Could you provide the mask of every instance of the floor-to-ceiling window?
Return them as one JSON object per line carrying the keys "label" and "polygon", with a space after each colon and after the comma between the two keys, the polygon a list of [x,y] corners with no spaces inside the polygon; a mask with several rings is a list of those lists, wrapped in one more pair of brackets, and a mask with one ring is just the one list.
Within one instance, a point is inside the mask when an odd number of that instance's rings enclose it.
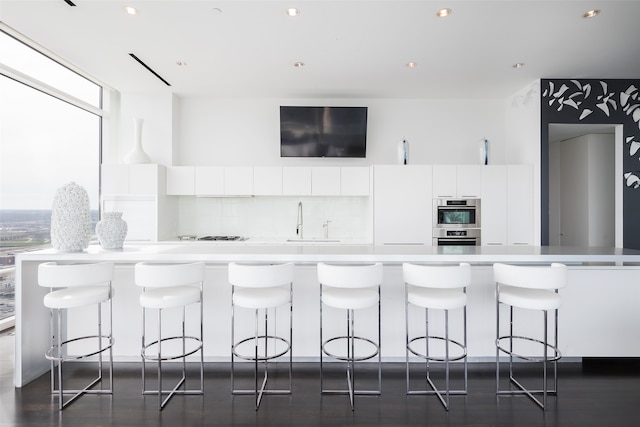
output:
{"label": "floor-to-ceiling window", "polygon": [[83,186],[89,195],[94,221],[98,220],[99,196],[99,174],[102,115],[101,105],[102,87],[43,53],[7,28],[0,28],[0,151],[0,323],[13,315],[13,254],[26,248],[50,244],[50,215],[53,198],[57,189],[70,182]]}

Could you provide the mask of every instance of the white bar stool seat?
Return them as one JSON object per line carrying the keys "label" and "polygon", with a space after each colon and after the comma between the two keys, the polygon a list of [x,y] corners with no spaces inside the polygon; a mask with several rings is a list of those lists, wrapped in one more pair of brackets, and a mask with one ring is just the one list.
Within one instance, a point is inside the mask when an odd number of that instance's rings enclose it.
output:
{"label": "white bar stool seat", "polygon": [[[383,276],[383,270],[381,262],[371,265],[331,265],[320,262],[317,266],[318,280],[320,284],[320,344],[321,348],[320,367],[321,394],[344,394],[349,395],[351,409],[354,410],[354,395],[381,395],[381,361],[380,344],[381,340],[380,315],[380,288]],[[376,390],[355,390],[355,362],[371,359],[378,355],[378,386]],[[324,389],[324,365],[323,361],[325,355],[338,360],[347,362],[346,371],[347,389]],[[346,335],[335,336],[324,340],[323,335],[323,320],[324,306],[346,310]],[[355,334],[355,311],[377,306],[377,335],[376,340]],[[347,345],[343,353],[332,352],[328,348],[330,344],[342,341]],[[365,345],[360,347],[359,354],[356,354],[356,342]],[[370,346],[373,351],[365,354],[366,346]]]}
{"label": "white bar stool seat", "polygon": [[[231,339],[232,343],[231,366],[231,392],[235,395],[255,395],[255,411],[259,409],[262,397],[266,394],[273,395],[279,394],[290,395],[292,390],[292,316],[293,312],[292,295],[292,290],[294,274],[294,267],[293,263],[277,264],[252,264],[230,263],[228,267],[228,276],[229,282],[232,286],[232,312]],[[268,362],[281,357],[289,353],[289,383],[287,389],[267,389],[269,367]],[[235,385],[235,358],[254,362],[254,389],[238,389]],[[254,328],[253,335],[236,340],[236,308],[242,308],[254,310]],[[270,319],[269,310],[274,310],[273,318],[277,307],[288,305],[289,316],[289,329],[287,337],[279,336],[276,331],[269,328]],[[264,371],[261,385],[259,385],[258,368],[260,362],[264,363]],[[259,321],[260,311],[264,312],[262,322]],[[264,326],[262,330],[258,327],[261,322]],[[275,319],[270,323],[276,324]]]}
{"label": "white bar stool seat", "polygon": [[[562,300],[557,291],[567,285],[567,269],[565,265],[556,263],[546,266],[518,266],[495,263],[494,268],[494,278],[496,285],[496,395],[526,395],[542,409],[547,410],[547,395],[557,395],[557,362],[562,357],[558,345],[558,310]],[[540,337],[518,335],[514,334],[514,308],[543,311],[543,329]],[[513,361],[514,357],[523,361],[542,363],[543,378],[541,389],[528,388],[515,378]],[[500,382],[500,356],[501,352],[509,356],[509,382],[517,387],[516,389],[502,390]],[[509,332],[505,335],[501,335],[500,322],[500,303],[509,307]],[[526,354],[523,343],[541,344],[542,349],[538,355]],[[554,331],[554,342],[550,343],[548,337],[548,311],[553,311],[554,317],[553,327]],[[548,386],[548,363],[553,363],[553,387]],[[543,395],[541,400],[534,396]]]}
{"label": "white bar stool seat", "polygon": [[[432,266],[403,263],[403,277],[405,282],[406,362],[406,386],[408,395],[428,395],[435,394],[448,412],[451,395],[467,395],[467,316],[466,307],[467,301],[466,288],[471,282],[471,271],[469,263],[461,263],[456,266]],[[410,375],[410,353],[425,360],[426,379],[432,390],[411,390]],[[462,342],[456,341],[450,337],[449,324],[449,310],[463,309]],[[424,335],[411,336],[410,329],[410,306],[414,306],[424,309],[424,317],[425,329]],[[464,360],[464,386],[460,389],[452,390],[450,383],[450,362]],[[436,335],[429,331],[430,317],[429,310],[443,310],[445,321],[443,335]],[[445,362],[445,388],[441,391],[435,385],[431,377],[430,362]],[[444,342],[444,354],[433,354],[430,348],[435,339]],[[424,342],[424,349],[418,350],[415,345],[419,342]],[[453,355],[450,349],[451,344],[459,350]]]}
{"label": "white bar stool seat", "polygon": [[[135,284],[143,288],[139,298],[139,302],[142,308],[142,395],[156,394],[158,398],[158,409],[162,410],[171,398],[175,395],[202,395],[204,391],[203,325],[203,311],[202,300],[203,284],[205,277],[205,264],[201,262],[182,264],[157,264],[142,262],[135,264]],[[163,384],[162,362],[176,359],[182,359],[181,377],[177,384],[171,389],[164,389]],[[181,308],[181,335],[163,336],[162,330],[163,322],[162,318],[163,310]],[[199,388],[188,389],[186,385],[187,376],[186,357],[199,352],[200,382]],[[199,310],[198,335],[186,335],[186,307],[194,304],[199,304]],[[148,309],[157,310],[157,335],[155,340],[147,340],[147,325],[146,318]],[[157,362],[157,388],[149,391],[146,386],[146,362]],[[171,354],[163,353],[163,343],[168,344],[172,342],[179,342],[181,349]]]}
{"label": "white bar stool seat", "polygon": [[[50,292],[44,296],[43,303],[50,311],[51,346],[44,356],[51,362],[51,393],[58,395],[58,405],[61,410],[84,394],[113,394],[113,362],[112,349],[114,342],[112,331],[112,284],[114,265],[110,262],[87,264],[58,264],[54,262],[46,262],[38,266],[38,282],[40,286],[50,288]],[[97,334],[78,337],[69,337],[63,342],[62,320],[64,315],[62,310],[97,305]],[[98,376],[82,389],[73,390],[64,388],[63,365],[65,361],[84,359],[98,354]],[[98,383],[102,384],[103,374],[102,353],[109,350],[109,388],[93,389]],[[96,342],[95,347],[85,353],[70,355],[67,350],[69,343]],[[108,332],[103,332],[102,321],[102,303],[108,303]],[[64,395],[74,395],[65,402]],[[55,367],[57,362],[57,376]],[[57,290],[53,288],[64,288]]]}

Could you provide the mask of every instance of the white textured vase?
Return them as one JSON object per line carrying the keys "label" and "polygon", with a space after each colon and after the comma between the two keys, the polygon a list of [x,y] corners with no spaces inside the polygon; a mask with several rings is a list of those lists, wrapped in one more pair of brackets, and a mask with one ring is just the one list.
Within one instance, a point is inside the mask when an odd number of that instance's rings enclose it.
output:
{"label": "white textured vase", "polygon": [[142,145],[142,131],[143,119],[139,118],[133,118],[134,126],[134,145],[132,151],[127,154],[124,159],[125,163],[130,164],[144,164],[152,162],[150,158],[144,151]]}
{"label": "white textured vase", "polygon": [[122,212],[103,212],[103,217],[96,225],[96,235],[101,245],[105,249],[118,249],[122,248],[128,229],[127,223],[122,218]]}
{"label": "white textured vase", "polygon": [[89,198],[87,191],[82,187],[72,182],[57,190],[53,202],[51,218],[51,240],[53,248],[62,252],[77,252],[82,251],[88,247],[91,234],[91,219]]}

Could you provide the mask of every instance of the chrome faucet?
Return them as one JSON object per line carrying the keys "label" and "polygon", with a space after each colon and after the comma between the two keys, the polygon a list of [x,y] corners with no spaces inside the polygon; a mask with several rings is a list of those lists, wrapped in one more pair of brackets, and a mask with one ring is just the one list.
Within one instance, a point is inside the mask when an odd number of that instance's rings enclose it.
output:
{"label": "chrome faucet", "polygon": [[324,234],[324,238],[327,239],[329,238],[329,223],[332,221],[328,220],[323,223]]}
{"label": "chrome faucet", "polygon": [[300,239],[303,239],[303,210],[302,203],[301,200],[298,204],[297,222],[296,229],[296,236],[297,234]]}

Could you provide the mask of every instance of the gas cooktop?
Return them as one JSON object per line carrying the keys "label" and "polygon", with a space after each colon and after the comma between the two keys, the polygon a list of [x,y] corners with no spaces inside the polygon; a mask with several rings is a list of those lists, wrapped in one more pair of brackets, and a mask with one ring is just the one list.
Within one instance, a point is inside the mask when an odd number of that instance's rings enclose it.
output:
{"label": "gas cooktop", "polygon": [[239,236],[203,236],[198,238],[198,240],[211,241],[242,241],[246,240],[246,238]]}

